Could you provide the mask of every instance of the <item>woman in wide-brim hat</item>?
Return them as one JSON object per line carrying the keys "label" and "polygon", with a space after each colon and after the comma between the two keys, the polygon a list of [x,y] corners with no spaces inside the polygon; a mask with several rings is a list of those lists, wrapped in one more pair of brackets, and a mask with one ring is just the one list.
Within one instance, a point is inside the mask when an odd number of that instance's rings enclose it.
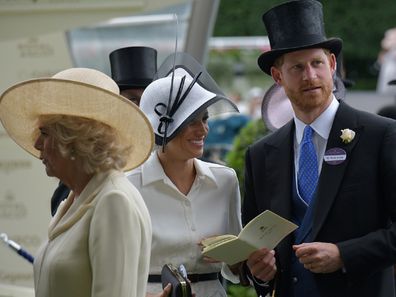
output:
{"label": "woman in wide-brim hat", "polygon": [[[146,86],[152,82],[157,69],[157,51],[153,48],[141,46],[133,46],[131,47],[120,48],[111,52],[109,55],[112,79],[116,82],[120,90],[120,94],[134,103],[139,106],[140,98]],[[55,214],[60,203],[65,199],[66,199],[70,191],[65,185],[60,182],[57,188],[54,192],[51,198],[51,215]]]}
{"label": "woman in wide-brim hat", "polygon": [[153,224],[153,233],[149,280],[146,296],[162,293],[161,279],[160,275],[162,267],[169,263],[176,267],[183,264],[186,268],[193,292],[198,296],[213,296],[226,297],[226,293],[218,278],[220,270],[228,278],[234,278],[227,266],[203,258],[199,242],[204,238],[222,234],[238,234],[241,228],[240,217],[240,197],[238,181],[234,170],[221,165],[205,162],[199,159],[203,154],[205,139],[208,133],[208,117],[220,113],[236,111],[236,106],[224,96],[207,72],[192,57],[179,52],[174,56],[168,57],[158,70],[159,77],[144,90],[139,107],[147,116],[154,130],[157,147],[154,152],[144,164],[131,172],[128,178],[140,191],[148,207]]}
{"label": "woman in wide-brim hat", "polygon": [[72,190],[50,223],[47,240],[39,250],[34,262],[35,293],[37,297],[61,296],[144,296],[146,287],[151,239],[151,223],[147,209],[138,191],[126,178],[123,171],[137,167],[145,161],[150,154],[153,143],[153,133],[149,122],[139,108],[121,96],[117,85],[110,77],[96,70],[83,68],[71,68],[58,73],[52,77],[31,80],[16,84],[4,92],[0,98],[0,118],[4,127],[12,139],[25,150],[43,162],[48,176],[57,177]]}

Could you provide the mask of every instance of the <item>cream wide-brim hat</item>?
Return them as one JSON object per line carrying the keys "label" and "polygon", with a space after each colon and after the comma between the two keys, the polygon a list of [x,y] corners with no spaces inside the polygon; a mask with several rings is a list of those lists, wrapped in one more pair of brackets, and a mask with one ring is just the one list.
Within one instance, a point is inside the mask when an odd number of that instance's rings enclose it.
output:
{"label": "cream wide-brim hat", "polygon": [[138,167],[150,156],[154,141],[154,134],[150,123],[142,111],[134,104],[127,99],[119,95],[119,89],[116,83],[107,75],[97,70],[85,68],[71,68],[60,72],[50,78],[42,78],[25,81],[8,88],[0,97],[0,119],[9,136],[20,146],[35,157],[39,157],[40,152],[34,148],[35,136],[38,130],[38,118],[42,115],[66,115],[83,117],[107,124],[115,130],[123,144],[132,146],[132,150],[128,158],[124,170],[129,170]]}

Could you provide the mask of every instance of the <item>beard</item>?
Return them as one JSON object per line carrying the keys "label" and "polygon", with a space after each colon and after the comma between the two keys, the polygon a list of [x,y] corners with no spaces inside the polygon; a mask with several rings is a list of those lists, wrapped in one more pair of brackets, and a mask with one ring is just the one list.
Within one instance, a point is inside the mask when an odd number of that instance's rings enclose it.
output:
{"label": "beard", "polygon": [[308,82],[303,86],[296,90],[290,88],[284,87],[285,92],[293,105],[303,112],[309,112],[318,108],[327,106],[326,103],[330,101],[331,96],[333,88],[333,80],[329,81],[314,81]]}

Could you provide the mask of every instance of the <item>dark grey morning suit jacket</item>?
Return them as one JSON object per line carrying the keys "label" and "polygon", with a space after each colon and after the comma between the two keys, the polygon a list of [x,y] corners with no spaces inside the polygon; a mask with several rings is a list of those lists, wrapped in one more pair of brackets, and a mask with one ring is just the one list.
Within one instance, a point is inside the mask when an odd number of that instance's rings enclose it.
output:
{"label": "dark grey morning suit jacket", "polygon": [[[396,218],[396,121],[353,109],[341,101],[332,126],[326,149],[341,148],[347,153],[346,160],[338,165],[331,165],[323,161],[315,199],[312,206],[312,226],[307,241],[330,242],[338,245],[344,263],[344,269],[328,274],[313,274],[313,278],[321,297],[390,297],[395,296],[394,290],[393,265],[396,261]],[[244,225],[267,208],[291,221],[293,218],[292,198],[293,194],[294,158],[293,146],[294,136],[294,120],[249,147],[246,154],[245,173],[245,191],[242,215]],[[296,279],[291,271],[292,245],[295,239],[293,234],[284,239],[275,250],[277,259],[276,297],[292,297]],[[353,129],[357,134],[351,143],[346,144],[340,139],[341,129]],[[258,294],[264,295],[272,288],[256,287]]]}

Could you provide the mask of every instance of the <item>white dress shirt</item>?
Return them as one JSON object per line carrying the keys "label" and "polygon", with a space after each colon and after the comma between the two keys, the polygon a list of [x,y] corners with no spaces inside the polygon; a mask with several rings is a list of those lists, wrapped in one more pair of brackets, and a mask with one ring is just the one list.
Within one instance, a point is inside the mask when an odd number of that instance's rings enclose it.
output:
{"label": "white dress shirt", "polygon": [[[223,268],[221,263],[211,264],[204,262],[201,253],[201,249],[198,244],[202,239],[212,236],[226,234],[232,234],[237,235],[241,229],[239,184],[234,170],[230,168],[216,164],[208,163],[194,158],[194,164],[197,174],[194,182],[188,194],[182,194],[166,175],[159,161],[157,154],[153,153],[149,159],[140,167],[130,172],[128,178],[140,192],[149,210],[153,227],[153,234],[150,267],[150,274],[159,275],[163,265],[169,263],[177,266],[184,264],[189,274],[198,274],[218,272],[222,270],[223,276],[233,281],[237,281],[225,264]],[[197,297],[227,296],[219,280],[192,283],[192,288]],[[154,293],[162,291],[161,283],[148,283],[147,292]]]}
{"label": "white dress shirt", "polygon": [[[315,148],[317,156],[318,164],[318,172],[320,176],[320,174],[326,147],[330,132],[335,116],[339,106],[339,102],[337,100],[333,95],[332,101],[325,111],[317,118],[310,125],[314,131],[313,136],[313,141]],[[306,124],[300,120],[294,115],[295,128],[294,151],[295,177],[296,185],[298,185],[297,180],[298,172],[298,168],[300,152],[300,146],[303,136],[304,131]],[[298,186],[297,187],[296,187],[298,192]]]}

